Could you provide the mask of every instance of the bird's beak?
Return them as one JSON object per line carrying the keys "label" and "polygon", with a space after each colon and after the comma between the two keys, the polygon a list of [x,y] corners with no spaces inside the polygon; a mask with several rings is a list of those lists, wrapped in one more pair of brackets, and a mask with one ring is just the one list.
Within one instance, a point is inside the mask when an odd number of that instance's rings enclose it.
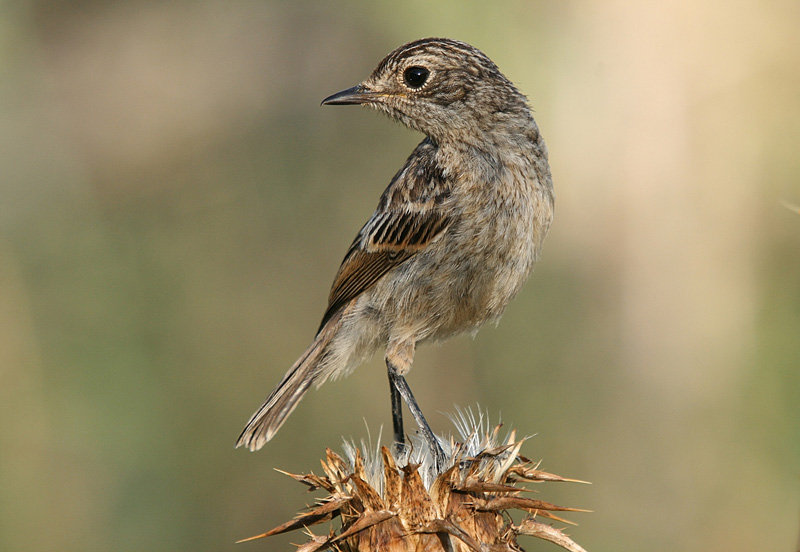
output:
{"label": "bird's beak", "polygon": [[358,85],[334,94],[324,99],[321,103],[321,105],[358,105],[367,103],[375,99],[375,94],[359,84]]}

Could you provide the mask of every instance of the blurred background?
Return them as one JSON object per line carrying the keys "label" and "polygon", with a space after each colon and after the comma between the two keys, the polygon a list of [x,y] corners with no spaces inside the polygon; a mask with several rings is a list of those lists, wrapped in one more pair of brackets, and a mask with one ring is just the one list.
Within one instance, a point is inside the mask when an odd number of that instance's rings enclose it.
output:
{"label": "blurred background", "polygon": [[[326,446],[341,451],[341,437],[363,439],[390,432],[388,385],[381,357],[306,397],[276,438],[256,455],[232,446],[245,421],[312,338],[325,306],[329,286],[351,239],[376,206],[379,195],[421,137],[366,109],[318,106],[322,98],[365,79],[385,54],[406,41],[433,35],[462,39],[482,49],[528,97],[549,147],[558,200],[555,222],[535,272],[498,327],[419,351],[409,381],[435,430],[452,431],[444,412],[477,403],[524,434],[536,434],[522,450],[548,470],[594,483],[543,488],[542,499],[595,510],[574,516],[570,534],[590,551],[797,551],[800,528],[800,216],[780,204],[800,201],[800,4],[794,0],[521,2],[289,2],[204,0],[177,2],[28,1],[0,3],[0,512],[0,550],[288,550],[301,534],[234,546],[233,541],[262,532],[289,518],[310,499],[299,484],[272,470],[317,471]],[[556,549],[529,539],[527,549]]]}

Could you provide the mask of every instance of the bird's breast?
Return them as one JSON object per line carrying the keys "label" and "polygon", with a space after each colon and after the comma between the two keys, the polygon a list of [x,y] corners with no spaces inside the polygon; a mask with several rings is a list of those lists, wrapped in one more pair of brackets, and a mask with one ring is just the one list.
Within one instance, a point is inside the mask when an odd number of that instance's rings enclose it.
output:
{"label": "bird's breast", "polygon": [[458,219],[447,236],[449,243],[444,244],[452,258],[454,280],[449,289],[459,318],[471,321],[475,326],[500,316],[508,303],[517,293],[530,272],[549,225],[551,208],[546,197],[539,193],[540,186],[533,171],[528,167],[511,164],[499,168],[493,178],[466,182],[456,188],[454,195],[454,206],[458,211]]}
{"label": "bird's breast", "polygon": [[449,168],[443,172],[454,176],[450,192],[441,204],[451,221],[448,227],[425,248],[387,275],[363,301],[373,306],[389,323],[385,326],[390,339],[439,340],[458,333],[474,331],[485,322],[497,319],[525,281],[537,257],[552,217],[552,196],[548,172],[543,183],[535,166],[521,157],[504,162],[474,164],[474,159],[450,160]]}

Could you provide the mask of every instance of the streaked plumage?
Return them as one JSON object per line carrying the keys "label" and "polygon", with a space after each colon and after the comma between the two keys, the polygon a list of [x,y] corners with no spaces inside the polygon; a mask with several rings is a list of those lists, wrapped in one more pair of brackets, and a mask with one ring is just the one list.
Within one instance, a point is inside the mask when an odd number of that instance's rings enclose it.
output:
{"label": "streaked plumage", "polygon": [[402,376],[410,369],[416,344],[476,330],[481,324],[498,318],[527,277],[537,257],[552,220],[554,198],[546,148],[525,98],[483,53],[463,42],[432,38],[409,43],[389,54],[363,83],[324,100],[329,104],[362,104],[384,111],[392,118],[426,134],[381,197],[375,213],[356,236],[334,280],[327,307],[317,337],[249,421],[236,444],[255,450],[272,438],[312,383],[319,385],[330,378],[347,374],[377,350],[383,349],[390,372]]}

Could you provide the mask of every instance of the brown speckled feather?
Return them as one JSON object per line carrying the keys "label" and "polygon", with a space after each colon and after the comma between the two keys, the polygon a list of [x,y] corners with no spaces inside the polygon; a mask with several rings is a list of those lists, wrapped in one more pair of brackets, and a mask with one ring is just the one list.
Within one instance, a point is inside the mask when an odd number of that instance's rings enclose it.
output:
{"label": "brown speckled feather", "polygon": [[433,161],[431,153],[436,147],[428,138],[416,148],[403,167],[394,177],[381,198],[377,210],[361,230],[348,250],[336,276],[329,297],[329,302],[318,331],[322,329],[331,317],[345,305],[373,286],[381,277],[422,250],[448,227],[452,218],[445,213],[441,203],[449,196],[450,187],[447,178]]}

